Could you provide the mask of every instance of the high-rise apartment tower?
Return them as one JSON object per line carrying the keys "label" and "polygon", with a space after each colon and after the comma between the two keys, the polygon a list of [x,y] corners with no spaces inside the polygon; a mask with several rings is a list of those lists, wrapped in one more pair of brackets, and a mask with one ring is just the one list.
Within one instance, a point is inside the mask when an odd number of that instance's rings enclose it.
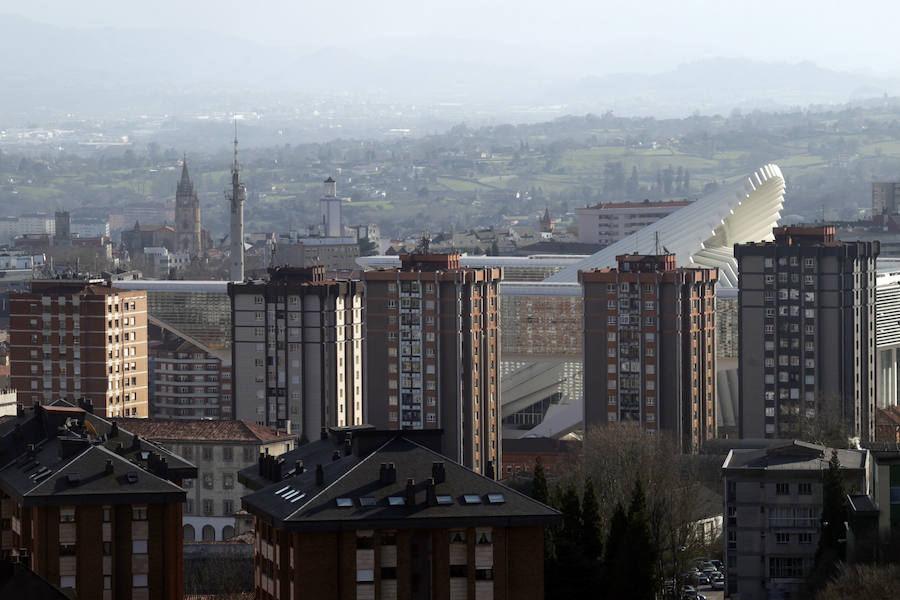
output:
{"label": "high-rise apartment tower", "polygon": [[500,268],[461,268],[458,254],[401,254],[401,268],[363,272],[366,289],[367,383],[366,398],[368,422],[381,429],[443,429],[443,452],[454,460],[482,474],[496,475],[500,466],[500,335],[498,287],[501,276]]}
{"label": "high-rise apartment tower", "polygon": [[364,424],[363,389],[363,358],[362,287],[359,282],[325,279],[323,267],[305,269],[283,267],[269,270],[270,280],[229,284],[233,313],[232,374],[236,418],[283,429],[290,423],[292,432],[307,440],[319,439],[323,428]]}
{"label": "high-rise apartment tower", "polygon": [[880,243],[836,241],[833,226],[775,227],[775,241],[735,245],[740,271],[739,314],[739,436],[751,438],[790,438],[829,419],[842,419],[849,435],[872,441],[875,429],[875,312],[876,262]]}
{"label": "high-rise apartment tower", "polygon": [[715,401],[715,287],[718,276],[718,269],[677,267],[675,254],[659,255],[621,255],[617,257],[618,267],[580,272],[584,302],[584,428],[620,422],[638,423],[648,431],[666,433],[676,439],[684,452],[697,452],[705,440],[715,437],[716,427]]}
{"label": "high-rise apartment tower", "polygon": [[146,292],[129,291],[107,286],[100,282],[56,280],[32,281],[30,293],[11,294],[10,306],[11,385],[18,390],[20,404],[47,403],[60,399],[86,399],[92,402],[95,413],[101,416],[148,417],[147,314]]}

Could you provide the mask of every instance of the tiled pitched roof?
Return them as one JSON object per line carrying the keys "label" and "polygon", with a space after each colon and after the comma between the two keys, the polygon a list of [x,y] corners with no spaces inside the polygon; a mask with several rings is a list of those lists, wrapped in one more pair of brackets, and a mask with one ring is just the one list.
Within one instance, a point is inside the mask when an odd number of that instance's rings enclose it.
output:
{"label": "tiled pitched roof", "polygon": [[18,417],[0,424],[0,489],[27,505],[48,504],[78,504],[83,498],[98,503],[118,504],[139,501],[170,502],[184,502],[185,491],[171,480],[196,477],[196,467],[155,444],[119,429],[115,425],[80,408],[59,402],[49,406],[41,406]]}
{"label": "tiled pitched roof", "polygon": [[221,441],[265,443],[282,440],[292,440],[296,436],[264,426],[245,421],[235,420],[173,420],[130,418],[113,418],[109,420],[115,422],[122,428],[148,439],[165,440]]}
{"label": "tiled pitched roof", "polygon": [[[398,433],[378,449],[363,457],[351,454],[322,465],[324,483],[316,485],[316,466],[307,465],[302,473],[272,484],[241,499],[245,508],[290,530],[327,530],[349,528],[402,528],[424,526],[456,526],[498,523],[509,525],[548,525],[560,519],[557,511],[503,485],[466,468],[427,448],[407,439]],[[428,481],[435,473],[435,464],[442,465],[444,478],[434,484],[434,495],[450,499],[445,503],[429,502]],[[396,476],[392,482],[382,483],[379,472],[384,464],[394,465]],[[388,500],[393,497],[406,499],[397,505]],[[370,504],[363,504],[361,498],[367,498]],[[338,498],[347,506],[338,506]]]}

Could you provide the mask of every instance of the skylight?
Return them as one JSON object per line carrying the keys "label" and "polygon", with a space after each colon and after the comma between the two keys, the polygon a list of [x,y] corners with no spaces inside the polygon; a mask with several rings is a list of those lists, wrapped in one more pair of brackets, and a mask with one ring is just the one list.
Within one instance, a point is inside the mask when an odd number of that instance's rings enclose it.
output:
{"label": "skylight", "polygon": [[493,504],[501,504],[505,503],[505,498],[503,494],[497,493],[491,493],[487,495],[488,503]]}
{"label": "skylight", "polygon": [[398,496],[388,497],[388,502],[390,506],[401,506],[405,505],[405,498]]}
{"label": "skylight", "polygon": [[290,503],[295,503],[300,500],[306,497],[306,493],[302,493],[290,500]]}
{"label": "skylight", "polygon": [[290,488],[290,486],[286,486],[275,492],[276,495],[280,495],[281,494]]}
{"label": "skylight", "polygon": [[436,501],[438,505],[453,505],[453,497],[449,495],[436,495]]}
{"label": "skylight", "polygon": [[481,504],[482,501],[480,496],[476,494],[464,494],[463,499],[465,504]]}
{"label": "skylight", "polygon": [[353,502],[351,498],[340,497],[336,499],[336,503],[337,507],[345,508],[353,506]]}
{"label": "skylight", "polygon": [[359,500],[360,506],[369,507],[377,505],[377,500],[373,497],[360,497]]}

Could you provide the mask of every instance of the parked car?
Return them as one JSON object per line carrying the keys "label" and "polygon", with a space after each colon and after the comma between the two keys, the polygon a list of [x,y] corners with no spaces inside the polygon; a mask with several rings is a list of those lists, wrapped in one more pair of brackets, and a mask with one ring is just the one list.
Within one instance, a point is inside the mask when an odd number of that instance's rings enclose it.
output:
{"label": "parked car", "polygon": [[695,586],[708,585],[710,582],[708,575],[702,572],[692,573],[691,580],[691,584]]}
{"label": "parked car", "polygon": [[682,600],[698,600],[698,592],[691,586],[685,586],[682,591]]}
{"label": "parked car", "polygon": [[724,564],[722,561],[713,559],[715,560],[710,561],[716,568],[719,572],[724,572],[723,570]]}
{"label": "parked car", "polygon": [[724,589],[725,576],[720,572],[716,572],[712,578],[710,584],[713,589],[720,590]]}

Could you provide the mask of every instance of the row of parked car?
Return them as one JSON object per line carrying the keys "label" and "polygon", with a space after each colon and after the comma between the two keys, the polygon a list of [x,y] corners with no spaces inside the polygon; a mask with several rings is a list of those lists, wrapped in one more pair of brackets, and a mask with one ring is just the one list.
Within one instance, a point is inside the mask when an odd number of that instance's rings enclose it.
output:
{"label": "row of parked car", "polygon": [[724,573],[724,566],[721,561],[717,560],[701,558],[696,560],[694,565],[691,570],[680,575],[682,594],[682,600],[706,600],[706,597],[696,589],[702,586],[708,586],[716,590],[724,589],[725,580]]}

